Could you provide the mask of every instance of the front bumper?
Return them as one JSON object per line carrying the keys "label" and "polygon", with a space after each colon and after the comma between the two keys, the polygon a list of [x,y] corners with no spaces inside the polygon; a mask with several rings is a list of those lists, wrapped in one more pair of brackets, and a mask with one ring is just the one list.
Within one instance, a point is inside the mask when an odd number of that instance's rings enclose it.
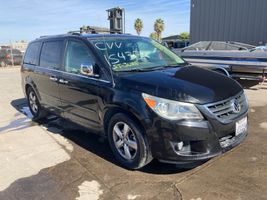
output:
{"label": "front bumper", "polygon": [[[209,119],[202,121],[186,121],[176,122],[176,123],[160,119],[154,122],[154,128],[148,132],[151,143],[153,157],[163,162],[174,163],[188,163],[207,160],[214,157],[219,155],[233,148],[242,142],[246,138],[247,134],[247,130],[236,136],[235,131],[236,122],[246,117],[247,117],[247,111],[237,118],[229,123],[225,124],[219,122],[214,119]],[[178,142],[183,142],[184,150],[179,150],[175,144],[180,143]]]}

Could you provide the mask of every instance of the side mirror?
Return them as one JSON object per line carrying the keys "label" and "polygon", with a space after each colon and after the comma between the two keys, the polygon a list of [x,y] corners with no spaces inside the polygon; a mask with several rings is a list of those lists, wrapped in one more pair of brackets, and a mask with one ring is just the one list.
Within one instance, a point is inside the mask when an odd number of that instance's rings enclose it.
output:
{"label": "side mirror", "polygon": [[81,64],[80,69],[80,73],[83,75],[95,77],[99,77],[99,74],[96,73],[95,67],[92,63],[88,63],[86,64]]}

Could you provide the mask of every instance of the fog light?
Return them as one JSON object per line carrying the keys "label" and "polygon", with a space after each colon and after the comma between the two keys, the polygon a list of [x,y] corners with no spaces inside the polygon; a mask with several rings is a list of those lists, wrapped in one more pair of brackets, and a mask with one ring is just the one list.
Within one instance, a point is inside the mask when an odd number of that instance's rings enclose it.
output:
{"label": "fog light", "polygon": [[181,142],[176,143],[178,142],[172,143],[172,144],[175,151],[181,151],[184,145],[184,144],[181,140]]}
{"label": "fog light", "polygon": [[179,151],[182,150],[184,143],[183,142],[179,142],[178,144],[177,142],[177,146]]}

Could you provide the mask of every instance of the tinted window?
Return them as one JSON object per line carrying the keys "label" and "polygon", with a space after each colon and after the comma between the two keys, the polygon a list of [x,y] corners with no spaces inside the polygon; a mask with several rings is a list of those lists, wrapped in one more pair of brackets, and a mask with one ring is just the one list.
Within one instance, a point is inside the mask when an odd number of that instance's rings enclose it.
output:
{"label": "tinted window", "polygon": [[37,42],[33,43],[29,44],[29,45],[26,52],[24,59],[24,63],[35,65],[39,64],[38,63],[38,56],[40,44],[40,42]]}
{"label": "tinted window", "polygon": [[186,42],[178,42],[180,41],[174,43],[174,48],[182,48],[186,47]]}
{"label": "tinted window", "polygon": [[76,41],[69,41],[67,47],[66,55],[65,60],[65,71],[73,73],[80,73],[80,68],[81,64],[86,64],[93,63],[93,59],[92,58],[89,50],[87,46],[83,43]]}
{"label": "tinted window", "polygon": [[60,68],[61,58],[62,49],[63,45],[63,41],[51,41],[49,42],[44,42],[41,53],[40,62],[40,66],[45,67],[51,68],[58,69]]}

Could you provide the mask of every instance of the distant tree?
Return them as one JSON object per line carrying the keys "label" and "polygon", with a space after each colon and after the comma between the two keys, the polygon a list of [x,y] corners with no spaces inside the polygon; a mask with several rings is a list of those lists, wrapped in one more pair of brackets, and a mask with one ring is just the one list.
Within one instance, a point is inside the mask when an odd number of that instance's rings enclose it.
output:
{"label": "distant tree", "polygon": [[188,32],[181,32],[183,33],[179,33],[181,34],[179,35],[181,40],[187,40],[191,37],[190,36]]}
{"label": "distant tree", "polygon": [[141,32],[143,28],[143,23],[141,19],[139,18],[138,18],[135,20],[134,27],[138,35],[140,35]]}
{"label": "distant tree", "polygon": [[158,36],[156,32],[154,32],[150,34],[150,38],[156,40],[158,40]]}
{"label": "distant tree", "polygon": [[156,20],[154,24],[154,31],[156,32],[158,41],[162,40],[161,39],[161,35],[164,30],[164,21],[160,18]]}

